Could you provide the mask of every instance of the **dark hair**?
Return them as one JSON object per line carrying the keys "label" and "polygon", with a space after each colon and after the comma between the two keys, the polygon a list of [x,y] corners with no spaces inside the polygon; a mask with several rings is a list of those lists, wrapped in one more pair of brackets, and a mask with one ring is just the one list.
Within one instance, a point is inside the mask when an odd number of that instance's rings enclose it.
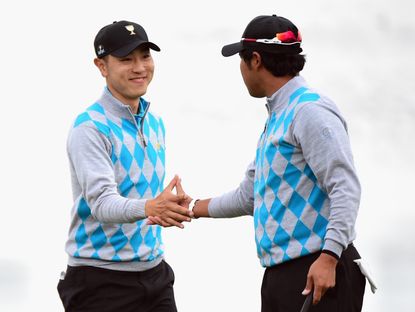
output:
{"label": "dark hair", "polygon": [[247,63],[252,59],[253,52],[255,51],[261,55],[262,62],[265,68],[277,77],[289,76],[293,77],[298,75],[298,74],[303,68],[306,60],[304,55],[296,54],[279,54],[260,51],[249,49],[245,49],[238,53],[242,59]]}

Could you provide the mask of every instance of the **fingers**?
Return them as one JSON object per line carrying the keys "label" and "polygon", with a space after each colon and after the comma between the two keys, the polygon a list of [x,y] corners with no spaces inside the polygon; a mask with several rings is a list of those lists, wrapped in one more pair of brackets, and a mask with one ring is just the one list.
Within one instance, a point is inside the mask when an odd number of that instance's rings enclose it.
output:
{"label": "fingers", "polygon": [[314,288],[313,297],[313,305],[314,305],[320,302],[321,298],[325,291],[322,287],[317,286]]}
{"label": "fingers", "polygon": [[[185,193],[181,184],[181,180],[179,176],[175,174],[175,176],[166,187],[163,191],[162,193],[163,195],[162,196],[166,198],[169,201],[171,201],[182,204],[189,200],[190,197]],[[176,187],[177,195],[173,194],[174,187],[175,189]]]}
{"label": "fingers", "polygon": [[[185,201],[190,197],[185,193],[181,184],[181,180],[176,174],[175,176],[170,182],[163,192],[164,193],[163,195],[167,200],[172,201],[178,203]],[[172,192],[174,188],[176,188],[177,194],[177,195],[173,194]]]}
{"label": "fingers", "polygon": [[162,220],[167,224],[169,225],[167,226],[175,226],[182,229],[184,228],[184,225],[180,222],[176,221],[176,219],[169,217],[167,217]]}
{"label": "fingers", "polygon": [[165,211],[171,211],[175,213],[179,214],[186,217],[193,217],[194,215],[192,211],[191,211],[179,204],[181,200],[178,200],[181,198],[178,196],[171,195],[174,197],[167,197],[167,201],[168,200],[165,204]]}
{"label": "fingers", "polygon": [[302,293],[302,295],[307,295],[313,292],[313,300],[312,304],[314,305],[318,303],[321,299],[326,289],[325,289],[320,285],[314,281],[314,276],[312,275],[308,275],[307,278],[306,286]]}
{"label": "fingers", "polygon": [[307,276],[307,280],[305,288],[302,293],[302,295],[307,295],[312,291],[313,287],[313,280],[311,276]]}
{"label": "fingers", "polygon": [[306,286],[303,292],[304,295],[313,292],[313,305],[317,304],[321,299],[324,295],[328,289],[335,287],[336,282],[336,271],[337,259],[333,256],[322,253],[313,263],[310,267],[309,271],[307,275],[307,281]]}
{"label": "fingers", "polygon": [[189,201],[190,203],[189,196],[185,194],[176,195],[172,193],[165,193],[164,196],[164,198],[168,201],[181,204],[186,202]]}
{"label": "fingers", "polygon": [[[150,216],[146,224],[152,225],[156,224],[167,227],[170,226],[176,226],[180,228],[183,228],[182,222],[190,222],[192,217],[194,216],[194,213],[186,208],[186,203],[189,198],[185,193],[181,185],[179,176],[175,175],[175,176],[161,194],[158,195],[155,199],[146,201],[146,215]],[[177,187],[177,195],[173,194],[172,190]]]}
{"label": "fingers", "polygon": [[190,222],[193,215],[192,212],[186,209],[179,205],[175,204],[170,204],[170,209],[165,211],[160,217],[162,218],[166,218],[167,217],[172,218],[177,221],[182,222],[187,221],[185,222]]}
{"label": "fingers", "polygon": [[192,220],[189,218],[185,219],[187,220],[182,221],[178,221],[178,217],[176,216],[166,216],[164,217],[149,217],[147,224],[151,225],[155,225],[156,224],[165,227],[170,227],[174,226],[178,227],[182,229],[184,228],[184,225],[181,223],[185,221],[189,222]]}
{"label": "fingers", "polygon": [[154,212],[155,214],[148,216],[147,225],[153,225],[157,224],[166,227],[177,226],[175,227],[184,228],[181,222],[191,222],[192,212],[175,203],[171,202],[166,202],[164,208],[163,208],[157,212],[157,208]]}
{"label": "fingers", "polygon": [[[183,207],[188,209],[189,207],[189,205],[192,200],[192,198],[188,195],[186,193],[183,188],[181,183],[181,179],[179,178],[176,185],[176,188],[178,199],[182,199],[178,201],[178,204]],[[193,217],[194,215],[193,213],[189,216]]]}
{"label": "fingers", "polygon": [[[166,219],[170,221],[171,222],[168,222],[163,219],[159,217],[149,216],[148,219],[147,224],[150,225],[157,225],[155,224],[165,227],[177,226],[179,224],[176,222],[174,222],[174,220],[170,218]],[[181,228],[183,228],[182,226]]]}
{"label": "fingers", "polygon": [[176,185],[177,194],[178,196],[182,196],[186,194],[185,193],[181,184],[181,179],[178,179]]}
{"label": "fingers", "polygon": [[313,292],[313,300],[312,304],[314,305],[320,302],[321,299],[329,287],[327,287],[320,283],[314,281],[314,277],[312,276],[308,276],[306,286],[302,293],[302,295],[307,295]]}
{"label": "fingers", "polygon": [[163,222],[159,217],[155,216],[149,216],[147,219],[147,223],[145,224],[150,225],[159,225],[163,226]]}
{"label": "fingers", "polygon": [[180,228],[184,228],[184,227],[181,223],[174,220],[175,219],[169,218],[163,219],[159,217],[150,216],[148,219],[147,224],[150,225],[159,225],[165,227],[169,227],[176,226]]}
{"label": "fingers", "polygon": [[166,187],[164,191],[167,191],[165,190],[172,192],[170,191],[174,191],[173,190],[176,185],[179,178],[176,174],[174,177],[169,183]]}

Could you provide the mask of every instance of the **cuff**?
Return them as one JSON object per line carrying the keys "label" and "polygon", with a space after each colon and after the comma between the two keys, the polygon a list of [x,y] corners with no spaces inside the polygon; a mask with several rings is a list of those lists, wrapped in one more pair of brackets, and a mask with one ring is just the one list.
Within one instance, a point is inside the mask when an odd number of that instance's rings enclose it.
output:
{"label": "cuff", "polygon": [[338,257],[336,258],[340,258],[344,248],[343,247],[343,246],[335,241],[328,239],[326,239],[323,247],[323,251],[321,252],[326,252],[334,256],[335,255]]}
{"label": "cuff", "polygon": [[138,200],[131,200],[131,206],[130,204],[127,210],[127,218],[133,222],[134,222],[138,220],[144,219],[148,216],[145,215],[145,205],[147,201],[147,199],[142,199]]}
{"label": "cuff", "polygon": [[329,250],[322,250],[321,253],[327,254],[333,257],[338,260],[340,259],[338,255],[333,252]]}
{"label": "cuff", "polygon": [[211,198],[208,205],[208,212],[210,217],[215,218],[221,218],[225,217],[222,212],[221,209],[221,202],[220,197],[215,197],[217,198]]}

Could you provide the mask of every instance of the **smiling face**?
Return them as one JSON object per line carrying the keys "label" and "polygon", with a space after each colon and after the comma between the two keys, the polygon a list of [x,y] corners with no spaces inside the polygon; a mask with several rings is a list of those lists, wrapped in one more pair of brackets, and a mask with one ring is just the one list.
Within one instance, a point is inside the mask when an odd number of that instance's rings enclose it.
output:
{"label": "smiling face", "polygon": [[102,59],[96,58],[94,62],[101,72],[102,76],[106,78],[107,85],[113,96],[125,104],[130,106],[133,112],[137,112],[138,103],[141,96],[145,94],[154,74],[154,63],[152,57],[148,48],[138,48],[125,57],[120,58],[109,55]]}

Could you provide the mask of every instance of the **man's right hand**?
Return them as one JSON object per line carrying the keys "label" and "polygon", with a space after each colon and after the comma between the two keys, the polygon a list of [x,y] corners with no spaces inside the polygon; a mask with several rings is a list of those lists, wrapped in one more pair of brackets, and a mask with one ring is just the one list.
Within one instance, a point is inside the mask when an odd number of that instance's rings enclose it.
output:
{"label": "man's right hand", "polygon": [[307,295],[311,292],[313,292],[313,305],[317,304],[321,299],[328,289],[333,288],[336,282],[336,268],[338,261],[335,257],[325,253],[321,253],[321,254],[313,263],[310,268],[308,273],[307,278],[306,286],[302,293],[303,295]]}
{"label": "man's right hand", "polygon": [[173,193],[173,189],[175,188],[179,181],[179,177],[175,176],[168,185],[156,198],[148,200],[145,205],[145,212],[146,216],[151,217],[158,217],[164,225],[162,226],[176,226],[180,228],[184,227],[182,223],[185,221],[189,222],[193,216],[193,212],[185,208],[179,204],[187,201],[187,195],[179,191],[177,195]]}

